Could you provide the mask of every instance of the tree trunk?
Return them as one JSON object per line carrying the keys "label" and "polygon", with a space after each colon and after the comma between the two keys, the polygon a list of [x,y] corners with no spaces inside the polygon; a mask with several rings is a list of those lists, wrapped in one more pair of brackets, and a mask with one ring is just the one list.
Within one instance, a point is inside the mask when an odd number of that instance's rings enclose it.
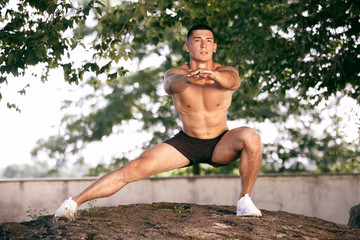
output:
{"label": "tree trunk", "polygon": [[196,175],[200,175],[200,167],[199,163],[195,163],[193,166],[193,174]]}

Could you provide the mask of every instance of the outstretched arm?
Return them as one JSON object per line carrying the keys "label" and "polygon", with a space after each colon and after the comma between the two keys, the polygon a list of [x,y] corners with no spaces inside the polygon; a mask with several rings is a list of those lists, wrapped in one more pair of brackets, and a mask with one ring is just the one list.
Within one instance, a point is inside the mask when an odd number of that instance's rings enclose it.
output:
{"label": "outstretched arm", "polygon": [[181,67],[177,68],[173,68],[167,71],[165,74],[164,88],[165,92],[171,95],[177,93],[179,93],[183,91],[191,84],[203,85],[208,84],[213,84],[216,82],[215,81],[207,77],[200,76],[199,74],[194,74],[192,73],[196,71],[190,71],[184,68]]}
{"label": "outstretched arm", "polygon": [[219,66],[221,67],[217,67],[215,71],[210,70],[206,69],[198,69],[193,71],[189,73],[189,76],[193,77],[198,76],[198,77],[211,79],[215,82],[216,82],[222,87],[226,89],[234,91],[235,90],[240,87],[241,81],[238,72],[235,68],[227,66]]}
{"label": "outstretched arm", "polygon": [[165,74],[164,87],[165,92],[171,95],[177,93],[179,93],[183,91],[187,88],[190,83],[189,83],[187,77],[188,71],[182,68],[173,68],[168,70]]}

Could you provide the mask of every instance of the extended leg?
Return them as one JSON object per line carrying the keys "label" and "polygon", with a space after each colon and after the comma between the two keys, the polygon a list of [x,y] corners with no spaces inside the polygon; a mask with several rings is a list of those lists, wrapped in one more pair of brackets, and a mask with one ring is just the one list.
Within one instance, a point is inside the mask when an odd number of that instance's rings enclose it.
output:
{"label": "extended leg", "polygon": [[[189,160],[186,158],[171,146],[163,143],[152,148],[146,151],[138,158],[130,162],[125,166],[104,175],[79,194],[71,199],[67,200],[66,204],[69,206],[71,212],[74,207],[75,203],[77,204],[75,209],[83,203],[91,200],[110,196],[117,192],[127,184],[156,174],[185,166],[189,163]],[[62,206],[56,212],[55,216],[67,216],[67,213],[62,214],[62,212],[66,211],[67,206],[63,207],[66,210],[62,211]]]}

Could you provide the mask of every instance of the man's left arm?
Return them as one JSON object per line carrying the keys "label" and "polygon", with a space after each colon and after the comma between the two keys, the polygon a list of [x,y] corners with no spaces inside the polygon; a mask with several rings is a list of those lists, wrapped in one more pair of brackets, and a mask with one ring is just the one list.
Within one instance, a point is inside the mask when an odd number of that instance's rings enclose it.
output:
{"label": "man's left arm", "polygon": [[234,68],[229,66],[220,66],[215,69],[215,71],[203,69],[202,70],[201,68],[197,74],[202,77],[210,78],[216,82],[222,87],[226,89],[234,91],[234,90],[238,89],[241,83],[241,79],[240,79],[238,71]]}
{"label": "man's left arm", "polygon": [[216,82],[222,87],[233,91],[239,88],[241,83],[241,79],[240,79],[238,71],[234,68],[229,66],[221,66],[217,68],[216,67],[215,73],[213,79]]}

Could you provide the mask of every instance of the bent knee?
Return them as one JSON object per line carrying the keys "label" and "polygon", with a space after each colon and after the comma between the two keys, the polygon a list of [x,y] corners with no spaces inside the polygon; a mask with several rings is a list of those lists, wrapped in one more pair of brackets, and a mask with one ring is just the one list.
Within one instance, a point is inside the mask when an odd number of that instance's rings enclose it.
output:
{"label": "bent knee", "polygon": [[261,139],[260,135],[255,129],[248,127],[240,127],[242,128],[238,128],[237,135],[240,141],[242,141],[245,145],[246,146],[251,146],[255,148],[257,148],[261,147]]}

